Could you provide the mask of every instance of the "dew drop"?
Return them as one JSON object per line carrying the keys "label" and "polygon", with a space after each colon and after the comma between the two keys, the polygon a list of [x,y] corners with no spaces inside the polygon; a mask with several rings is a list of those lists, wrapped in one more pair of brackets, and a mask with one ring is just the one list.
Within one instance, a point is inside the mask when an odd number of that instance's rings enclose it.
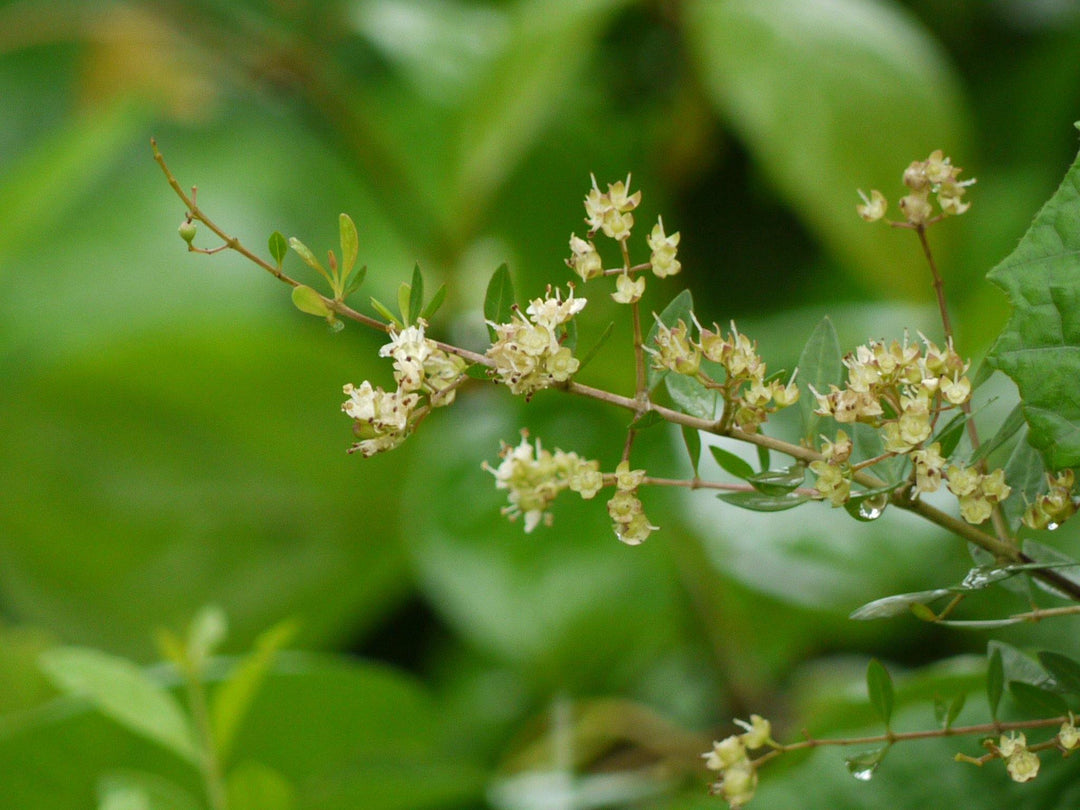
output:
{"label": "dew drop", "polygon": [[881,517],[888,503],[888,495],[882,492],[881,494],[864,500],[859,503],[858,510],[858,518],[868,521],[875,520]]}
{"label": "dew drop", "polygon": [[1051,531],[1058,529],[1060,524],[1055,522],[1050,522],[1045,526],[1046,530]]}
{"label": "dew drop", "polygon": [[876,764],[869,766],[852,768],[850,771],[853,777],[861,781],[867,782],[871,780],[877,768]]}

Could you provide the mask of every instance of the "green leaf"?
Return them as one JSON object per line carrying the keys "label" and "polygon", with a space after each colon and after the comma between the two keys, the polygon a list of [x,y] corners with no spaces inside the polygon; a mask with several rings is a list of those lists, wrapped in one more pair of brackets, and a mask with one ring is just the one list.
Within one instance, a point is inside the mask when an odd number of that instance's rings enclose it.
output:
{"label": "green leaf", "polygon": [[986,687],[990,712],[993,719],[997,720],[997,712],[1003,691],[1004,681],[1004,674],[1001,650],[995,646],[991,646],[989,656]]}
{"label": "green leaf", "polygon": [[42,653],[40,667],[57,687],[70,694],[87,699],[102,713],[134,732],[154,741],[193,763],[198,761],[198,748],[191,726],[176,699],[133,662],[95,650],[75,647],[58,647]]}
{"label": "green leaf", "polygon": [[640,431],[649,428],[663,424],[666,422],[655,410],[649,410],[634,417],[629,423],[628,428]]}
{"label": "green leaf", "polygon": [[703,419],[710,420],[715,418],[720,399],[718,392],[707,388],[696,379],[684,375],[671,372],[664,377],[665,385],[674,404],[684,413]]}
{"label": "green leaf", "polygon": [[951,593],[950,589],[935,589],[918,592],[899,594],[878,599],[861,606],[850,614],[849,618],[855,620],[868,620],[893,617],[908,612],[913,605],[928,603]]}
{"label": "green leaf", "polygon": [[205,606],[192,620],[189,627],[186,648],[186,660],[191,666],[195,673],[202,673],[207,661],[224,639],[227,633],[227,620],[224,612],[219,606]]}
{"label": "green leaf", "polygon": [[346,299],[362,286],[367,274],[367,266],[363,264],[355,273],[352,281],[346,287],[342,295],[342,300]]}
{"label": "green leaf", "polygon": [[268,245],[269,251],[277,266],[281,267],[288,250],[288,244],[284,236],[280,232],[276,231],[270,235]]}
{"label": "green leaf", "polygon": [[398,306],[401,317],[401,320],[404,325],[409,325],[412,321],[412,312],[411,308],[412,292],[411,285],[403,282],[398,289]]}
{"label": "green leaf", "polygon": [[[487,321],[498,324],[507,323],[511,321],[515,301],[513,285],[508,266],[504,263],[494,271],[486,290],[483,308],[484,317]],[[494,340],[494,331],[492,335]]]}
{"label": "green leaf", "polygon": [[189,792],[179,785],[158,775],[141,771],[123,770],[125,771],[106,774],[99,779],[97,786],[98,810],[200,810],[201,805]]}
{"label": "green leaf", "polygon": [[400,320],[393,314],[389,308],[373,297],[371,297],[370,301],[373,308],[380,315],[389,323],[401,329],[402,324]]}
{"label": "green leaf", "polygon": [[587,364],[593,360],[612,333],[615,325],[613,320],[607,326],[597,341],[580,360],[579,370],[584,369]]}
{"label": "green leaf", "polygon": [[291,237],[288,241],[289,246],[301,257],[303,261],[329,281],[332,281],[328,273],[315,256],[312,251],[297,238]]}
{"label": "green leaf", "polygon": [[1055,716],[1068,714],[1069,709],[1067,702],[1059,695],[1044,688],[1021,681],[1009,681],[1009,690],[1011,695],[1025,713],[1037,716]]}
{"label": "green leaf", "polygon": [[922,621],[930,623],[935,623],[939,622],[937,614],[928,606],[920,602],[910,603],[910,610],[913,616]]}
{"label": "green leaf", "polygon": [[[1058,574],[1063,578],[1075,584],[1080,586],[1080,563],[1073,558],[1054,548],[1040,543],[1030,538],[1025,538],[1022,545],[1023,552],[1035,561],[1035,567],[1059,569]],[[1040,588],[1058,597],[1071,600],[1072,597],[1064,593],[1045,581],[1033,578],[1032,581]]]}
{"label": "green leaf", "polygon": [[278,772],[262,764],[252,761],[245,761],[228,773],[226,784],[229,810],[291,810],[295,805],[295,791],[290,783]]}
{"label": "green leaf", "polygon": [[758,458],[759,468],[764,471],[770,469],[771,465],[771,456],[769,448],[762,445],[756,445],[756,449]]}
{"label": "green leaf", "polygon": [[974,465],[994,452],[1011,439],[1025,425],[1022,404],[1017,404],[1009,414],[991,440],[983,443],[969,460],[969,464]]}
{"label": "green leaf", "polygon": [[786,469],[780,470],[768,470],[748,476],[746,480],[753,485],[756,490],[766,495],[773,496],[786,496],[805,482],[805,466],[800,462],[796,462]]}
{"label": "green leaf", "polygon": [[216,687],[211,696],[210,709],[211,724],[220,755],[223,760],[229,756],[238,730],[273,662],[276,654],[295,637],[298,627],[295,622],[285,621],[264,632],[256,641],[252,652],[239,661],[226,680]]}
{"label": "green leaf", "polygon": [[1045,490],[1046,484],[1045,475],[1046,469],[1042,455],[1026,440],[1030,430],[1025,425],[1021,430],[1017,441],[1004,468],[1006,481],[1013,490],[1011,496],[1003,502],[1002,509],[1010,528],[1016,531],[1020,526],[1026,504],[1034,501],[1038,495]]}
{"label": "green leaf", "polygon": [[1050,651],[1043,651],[1036,654],[1039,662],[1053,678],[1057,686],[1065,692],[1074,695],[1080,695],[1080,664],[1073,659],[1061,654]]}
{"label": "green leaf", "polygon": [[[917,18],[898,4],[862,0],[690,0],[680,5],[682,27],[705,92],[761,170],[817,236],[846,262],[842,265],[864,288],[918,296],[924,291],[926,275],[911,272],[912,250],[904,235],[868,225],[855,215],[856,189],[880,188],[891,198],[900,193],[899,176],[908,160],[923,157],[943,142],[963,155],[964,100],[959,80],[943,50]],[[948,233],[940,233],[934,252],[947,248]],[[873,120],[874,138],[866,139],[867,122]]]}
{"label": "green leaf", "polygon": [[[475,216],[493,199],[563,110],[566,89],[588,81],[588,69],[594,62],[595,46],[609,29],[606,23],[628,0],[527,0],[483,9],[443,59],[459,68],[465,51],[493,55],[484,72],[468,83],[473,89],[465,103],[456,111],[455,122],[460,122],[452,165],[457,169],[456,183],[457,203],[446,206],[452,219],[449,232],[468,232],[476,227]],[[432,57],[423,57],[423,74],[431,76]],[[483,49],[463,45],[470,42],[485,42]],[[425,4],[421,7],[443,7],[443,3]]]}
{"label": "green leaf", "polygon": [[1005,291],[1014,311],[986,360],[1012,378],[1019,388],[1025,418],[1029,427],[1028,440],[1041,454],[1048,469],[1056,470],[1080,465],[1080,318],[1076,317],[1080,309],[1080,162],[1078,158],[1053,196],[1040,211],[1015,250],[987,275],[988,279]]}
{"label": "green leaf", "polygon": [[481,363],[473,363],[466,367],[465,374],[472,379],[486,381],[490,380],[490,367]]}
{"label": "green leaf", "polygon": [[753,467],[739,456],[716,445],[709,445],[709,450],[713,457],[721,468],[737,478],[745,481],[755,475]]}
{"label": "green leaf", "polygon": [[803,437],[816,446],[818,423],[821,417],[814,413],[817,402],[809,386],[821,393],[828,393],[830,384],[840,386],[842,379],[842,355],[837,333],[831,320],[826,316],[813,330],[799,357],[797,382],[800,393],[799,404],[803,428]]}
{"label": "green leaf", "polygon": [[876,658],[869,661],[866,677],[868,695],[871,702],[887,729],[890,725],[894,704],[894,689],[891,677],[885,667]]}
{"label": "green leaf", "polygon": [[960,412],[954,415],[936,435],[932,440],[940,443],[942,457],[949,458],[959,443],[964,433],[965,426],[969,418],[968,414]]}
{"label": "green leaf", "polygon": [[340,277],[343,284],[347,281],[355,265],[358,255],[358,234],[354,221],[346,214],[342,212],[339,216],[339,231],[342,256],[342,262],[340,268]]}
{"label": "green leaf", "polygon": [[431,299],[423,308],[420,313],[420,317],[430,323],[432,319],[444,302],[447,294],[447,288],[444,282],[436,290]]}
{"label": "green leaf", "polygon": [[292,302],[297,309],[305,313],[321,317],[328,318],[332,316],[332,311],[319,293],[312,288],[305,285],[294,286],[291,295]]}
{"label": "green leaf", "polygon": [[721,500],[744,509],[761,512],[773,512],[782,511],[796,507],[808,501],[808,496],[790,493],[785,495],[768,495],[756,492],[738,492],[722,493],[716,497]]}
{"label": "green leaf", "polygon": [[695,478],[699,475],[698,470],[702,445],[699,430],[682,425],[681,433],[688,455]]}
{"label": "green leaf", "polygon": [[[659,321],[669,328],[673,327],[681,320],[687,324],[691,323],[690,315],[693,308],[692,296],[689,290],[683,290],[666,306],[659,316]],[[647,386],[650,391],[654,390],[657,384],[668,374],[667,370],[655,370],[650,362],[647,371]],[[645,345],[655,346],[658,327],[655,318],[645,340]]]}
{"label": "green leaf", "polygon": [[423,309],[424,292],[423,277],[418,263],[414,265],[410,289],[410,293],[408,303],[408,309],[410,322],[415,322],[415,319],[419,317]]}
{"label": "green leaf", "polygon": [[966,693],[958,693],[950,703],[944,719],[943,727],[947,729],[951,727],[964,707],[966,700]]}

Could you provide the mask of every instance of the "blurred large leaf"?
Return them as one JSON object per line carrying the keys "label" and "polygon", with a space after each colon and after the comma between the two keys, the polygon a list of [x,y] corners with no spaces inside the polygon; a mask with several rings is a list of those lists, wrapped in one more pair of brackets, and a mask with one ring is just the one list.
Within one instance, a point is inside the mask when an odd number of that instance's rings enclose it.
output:
{"label": "blurred large leaf", "polygon": [[[311,810],[363,807],[367,810],[413,810],[462,806],[477,801],[483,773],[476,763],[444,745],[446,729],[438,703],[412,680],[379,666],[349,663],[342,660],[294,654],[284,658],[261,689],[235,748],[241,762],[256,762],[278,774],[295,790],[296,807]],[[99,775],[110,772],[139,771],[167,778],[194,795],[201,795],[195,769],[90,710],[79,710],[58,701],[53,712],[16,732],[0,730],[0,782],[4,787],[4,810],[63,810],[90,807]]]}
{"label": "blurred large leaf", "polygon": [[144,334],[139,341],[104,342],[93,355],[24,373],[0,400],[0,422],[20,426],[1,438],[0,476],[6,483],[0,498],[0,553],[4,560],[0,576],[7,608],[24,619],[39,622],[68,639],[121,652],[146,653],[156,626],[183,626],[200,605],[210,602],[224,606],[232,619],[234,644],[246,644],[258,631],[288,615],[301,618],[303,636],[309,643],[339,638],[371,624],[403,590],[405,579],[403,551],[392,532],[396,481],[404,455],[394,459],[397,469],[378,460],[365,464],[343,452],[350,438],[348,421],[337,411],[341,383],[352,376],[354,348],[333,340],[319,324],[310,332],[221,324],[165,338]]}
{"label": "blurred large leaf", "polygon": [[164,746],[173,752],[195,764],[199,761],[199,751],[193,728],[176,699],[161,685],[131,661],[87,648],[61,647],[49,650],[42,656],[41,665],[46,674],[61,688],[68,693],[87,700],[105,715],[129,729]]}
{"label": "blurred large leaf", "polygon": [[857,188],[879,187],[889,197],[900,187],[900,175],[910,160],[921,159],[938,146],[961,155],[962,104],[956,78],[943,53],[925,30],[896,4],[863,0],[695,0],[686,4],[687,35],[709,96],[780,191],[821,239],[846,262],[859,282],[902,293],[924,293],[929,278],[917,267],[918,249],[898,250],[900,235],[867,226],[854,212]]}
{"label": "blurred large leaf", "polygon": [[[495,463],[500,439],[515,444],[518,427],[491,397],[454,406],[458,414],[434,414],[417,437],[431,462],[418,467],[407,500],[411,504],[404,533],[412,540],[414,562],[426,597],[459,634],[488,653],[524,668],[531,680],[560,688],[619,684],[636,677],[655,660],[657,649],[679,632],[678,604],[665,571],[663,538],[632,550],[620,544],[613,534],[603,492],[588,502],[568,490],[553,505],[554,523],[525,535],[520,520],[512,524],[498,511],[507,501],[480,461]],[[624,424],[618,416],[603,418],[585,408],[564,419],[554,415],[565,402],[553,402],[555,413],[543,411],[543,394],[526,408],[531,439],[539,438],[544,448],[571,450],[590,458],[609,456],[621,447]],[[649,513],[657,523],[668,525],[662,513]],[[654,498],[644,494],[647,511]],[[646,441],[639,438],[635,454]]]}
{"label": "blurred large leaf", "polygon": [[1080,465],[1080,158],[1073,165],[1055,194],[1039,213],[1014,252],[989,273],[987,278],[1005,290],[1014,312],[987,359],[1012,378],[1020,390],[1024,415],[1030,428],[1026,441],[1040,451],[1048,468],[1054,470]]}
{"label": "blurred large leaf", "polygon": [[461,153],[453,210],[459,227],[471,227],[475,217],[543,131],[543,127],[558,113],[560,100],[585,67],[609,17],[629,0],[526,0],[515,5],[503,49],[460,112],[461,128],[459,146]]}

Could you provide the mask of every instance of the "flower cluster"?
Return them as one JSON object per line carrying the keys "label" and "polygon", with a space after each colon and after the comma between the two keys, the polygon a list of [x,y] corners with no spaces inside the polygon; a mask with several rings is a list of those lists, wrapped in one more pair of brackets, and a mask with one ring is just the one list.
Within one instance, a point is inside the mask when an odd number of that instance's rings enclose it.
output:
{"label": "flower cluster", "polygon": [[380,349],[379,356],[393,358],[394,378],[400,390],[407,393],[416,392],[427,394],[433,407],[449,405],[454,401],[456,390],[453,384],[459,380],[467,365],[466,360],[441,350],[435,342],[425,337],[426,322],[420,318],[416,324],[399,330],[391,329],[390,333],[391,341]]}
{"label": "flower cluster", "polygon": [[379,356],[392,358],[394,362],[394,377],[398,387],[396,391],[388,392],[365,381],[358,387],[347,383],[342,390],[348,398],[341,409],[354,420],[354,432],[358,439],[349,450],[366,457],[395,448],[405,440],[427,409],[420,407],[425,397],[432,408],[447,405],[454,401],[456,386],[467,364],[461,357],[447,353],[423,335],[427,324],[419,319],[416,324],[399,330],[390,329],[390,342],[380,349]]}
{"label": "flower cluster", "polygon": [[1025,735],[1019,732],[1012,732],[1008,736],[1002,735],[996,748],[998,753],[1005,762],[1008,774],[1015,782],[1026,782],[1036,777],[1040,767],[1040,761],[1038,756],[1028,748]]}
{"label": "flower cluster", "polygon": [[1004,471],[1000,468],[988,474],[983,474],[977,468],[950,465],[946,471],[948,489],[958,498],[961,515],[967,522],[974,524],[981,523],[990,517],[995,505],[1005,500],[1011,492],[1011,488],[1004,483]]}
{"label": "flower cluster", "polygon": [[489,323],[496,335],[496,339],[485,355],[494,361],[494,378],[507,385],[513,393],[523,395],[528,399],[538,391],[568,380],[577,370],[580,364],[572,355],[571,349],[560,344],[560,336],[565,333],[565,324],[584,308],[587,299],[574,298],[572,285],[565,301],[549,287],[545,297],[532,300],[524,314],[515,305],[511,322],[502,324]]}
{"label": "flower cluster", "polygon": [[509,505],[501,511],[512,520],[524,516],[524,529],[528,533],[541,523],[550,525],[552,517],[548,510],[558,494],[567,489],[578,492],[585,499],[593,498],[604,484],[598,461],[583,460],[576,453],[557,450],[553,453],[542,448],[538,439],[534,445],[528,441],[527,435],[523,430],[521,442],[516,446],[503,444],[500,453],[501,463],[494,469],[485,462],[482,467],[494,475],[497,488],[508,490]]}
{"label": "flower cluster", "polygon": [[[733,323],[728,335],[723,337],[714,323],[715,331],[703,327],[694,319],[699,338],[694,340],[686,323],[680,319],[670,328],[656,316],[655,346],[644,346],[645,350],[651,354],[653,367],[658,370],[666,370],[697,378],[705,387],[722,390],[725,401],[725,414],[729,415],[731,424],[748,433],[755,433],[771,413],[795,403],[799,397],[799,390],[792,377],[787,384],[775,379],[767,380],[767,367],[757,352],[757,344],[738,332]],[[722,383],[712,379],[701,367],[702,359],[719,364],[725,372],[725,379]]]}
{"label": "flower cluster", "polygon": [[616,467],[615,478],[616,492],[607,504],[608,512],[613,521],[613,530],[620,541],[630,545],[639,545],[658,527],[651,525],[636,494],[637,489],[645,478],[645,470],[630,470],[628,461],[624,460]]}
{"label": "flower cluster", "polygon": [[744,733],[730,736],[719,742],[714,742],[712,750],[704,754],[707,768],[720,774],[711,787],[711,792],[724,798],[732,808],[740,808],[752,799],[758,782],[757,772],[748,752],[773,743],[771,739],[771,723],[757,715],[751,715],[750,723],[736,719],[737,724],[744,729]]}
{"label": "flower cluster", "polygon": [[[966,374],[970,365],[949,344],[942,349],[924,337],[922,348],[917,343],[872,341],[843,358],[848,380],[843,390],[834,385],[824,394],[811,387],[819,405],[814,413],[833,417],[840,424],[864,423],[881,429],[886,452],[895,455],[910,455],[913,465],[915,493],[929,493],[938,490],[943,479],[948,481],[948,487],[960,500],[961,513],[967,522],[980,523],[989,517],[994,505],[1007,498],[1010,492],[1000,469],[988,474],[954,465],[945,470],[946,459],[942,456],[940,442],[927,445],[941,412],[965,406],[970,401],[972,386]],[[820,494],[837,507],[846,502],[850,494],[850,469],[847,464],[849,452],[837,455],[833,444],[846,445],[846,435],[840,433],[834,443],[826,439],[821,449],[826,461],[811,464]]]}
{"label": "flower cluster", "polygon": [[349,449],[350,453],[359,451],[363,457],[367,457],[395,448],[407,438],[415,424],[412,416],[421,398],[417,393],[405,393],[401,391],[387,392],[380,387],[373,388],[366,379],[358,388],[346,383],[342,390],[349,398],[342,404],[342,410],[354,420],[354,433],[359,440]]}
{"label": "flower cluster", "polygon": [[1028,505],[1022,518],[1024,525],[1034,529],[1055,529],[1077,511],[1077,505],[1072,498],[1071,493],[1075,484],[1075,474],[1070,468],[1056,474],[1048,473],[1046,477],[1048,488],[1047,492],[1039,495],[1034,503]]}
{"label": "flower cluster", "polygon": [[[932,195],[936,198],[941,217],[962,214],[969,209],[971,203],[962,201],[967,187],[975,183],[975,179],[959,180],[960,168],[952,165],[950,158],[943,155],[942,150],[935,150],[925,161],[913,161],[903,173],[903,183],[909,190],[907,195],[900,199],[899,204],[907,222],[911,226],[922,227],[934,221],[934,209],[930,199]],[[876,188],[869,196],[859,190],[863,204],[856,206],[858,214],[867,221],[875,221],[883,218],[889,202]]]}
{"label": "flower cluster", "polygon": [[573,233],[570,238],[571,257],[566,260],[567,265],[585,281],[605,275],[602,260],[593,240],[599,232],[620,243],[624,262],[622,270],[616,278],[616,290],[611,297],[618,303],[628,304],[638,302],[645,291],[645,276],[639,272],[648,268],[660,279],[679,273],[682,264],[676,258],[680,236],[678,232],[668,235],[660,218],[646,239],[651,252],[649,266],[630,267],[626,245],[634,224],[633,210],[640,204],[641,192],[629,193],[630,179],[628,175],[627,180],[609,184],[607,192],[601,192],[593,176],[591,188],[585,198],[586,219],[589,229],[584,239]]}
{"label": "flower cluster", "polygon": [[834,506],[841,506],[850,498],[852,471],[848,462],[853,449],[853,443],[843,430],[839,430],[834,441],[824,437],[821,451],[823,458],[810,463],[810,468],[816,477],[816,487],[822,496]]}

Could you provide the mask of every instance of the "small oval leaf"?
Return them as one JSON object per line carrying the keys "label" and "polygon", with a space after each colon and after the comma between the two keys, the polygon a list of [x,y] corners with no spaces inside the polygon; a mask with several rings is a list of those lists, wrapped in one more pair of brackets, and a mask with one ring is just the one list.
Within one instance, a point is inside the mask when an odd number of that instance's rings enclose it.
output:
{"label": "small oval leaf", "polygon": [[782,511],[796,507],[808,501],[808,496],[791,493],[784,495],[768,495],[758,492],[740,492],[721,493],[717,498],[736,506],[753,511],[764,512],[773,512]]}
{"label": "small oval leaf", "polygon": [[39,660],[41,668],[54,684],[66,693],[87,699],[102,713],[130,730],[163,746],[187,760],[199,762],[198,747],[191,727],[177,700],[133,662],[97,650],[74,647],[58,647],[44,652]]}
{"label": "small oval leaf", "polygon": [[358,258],[358,235],[356,227],[352,219],[346,213],[340,213],[339,218],[339,231],[342,256],[342,264],[340,269],[342,282],[346,282]]}
{"label": "small oval leaf", "polygon": [[877,711],[887,729],[891,722],[891,717],[894,705],[894,689],[891,677],[885,667],[876,658],[869,661],[866,678],[868,695],[871,703]]}
{"label": "small oval leaf", "polygon": [[503,263],[494,272],[488,284],[485,295],[483,311],[486,320],[496,324],[511,322],[514,300],[513,284],[507,264]]}
{"label": "small oval leaf", "polygon": [[868,620],[893,617],[905,613],[913,606],[917,604],[924,604],[950,594],[949,589],[935,589],[924,591],[893,595],[875,600],[860,607],[850,614],[849,618],[855,620]]}
{"label": "small oval leaf", "polygon": [[1044,688],[1021,681],[1009,681],[1009,690],[1012,697],[1027,714],[1052,717],[1067,714],[1069,710],[1067,702],[1059,695]]}
{"label": "small oval leaf", "polygon": [[987,676],[987,694],[990,711],[992,718],[997,719],[997,713],[1004,686],[1004,673],[1001,650],[996,646],[992,646],[989,656]]}
{"label": "small oval leaf", "polygon": [[288,250],[288,244],[284,236],[276,230],[269,238],[268,242],[269,252],[279,268],[281,267]]}
{"label": "small oval leaf", "polygon": [[299,310],[305,313],[326,318],[330,316],[332,312],[320,294],[310,287],[303,285],[299,285],[293,288],[291,296],[294,306]]}
{"label": "small oval leaf", "polygon": [[743,459],[733,453],[715,445],[710,445],[709,450],[719,466],[724,470],[739,479],[747,480],[756,474],[753,467]]}

